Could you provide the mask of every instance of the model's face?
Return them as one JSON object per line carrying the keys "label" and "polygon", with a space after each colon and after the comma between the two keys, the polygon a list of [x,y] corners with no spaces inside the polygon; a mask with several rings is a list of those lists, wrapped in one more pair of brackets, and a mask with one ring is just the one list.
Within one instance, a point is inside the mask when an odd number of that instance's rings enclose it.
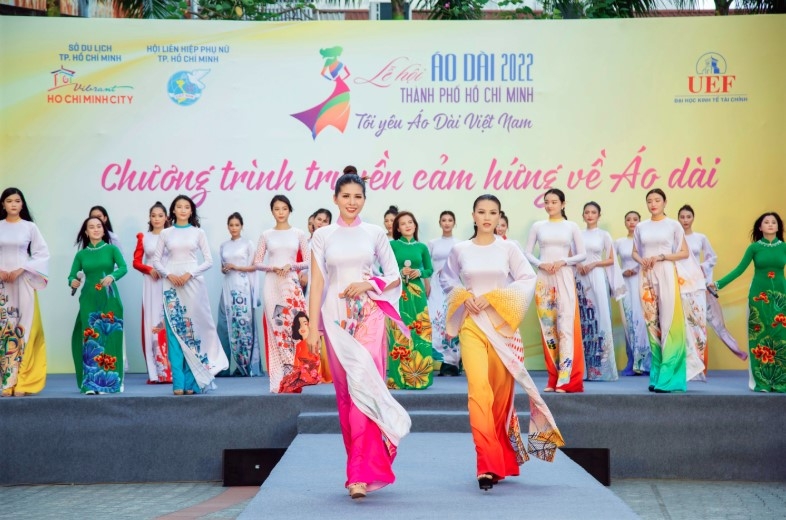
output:
{"label": "model's face", "polygon": [[666,202],[661,194],[655,193],[649,194],[646,199],[646,202],[648,210],[653,217],[662,216],[665,210]]}
{"label": "model's face", "polygon": [[177,221],[182,223],[187,222],[191,218],[192,214],[192,209],[191,205],[188,201],[184,199],[180,199],[175,203],[174,213]]}
{"label": "model's face", "polygon": [[240,238],[242,230],[243,227],[239,220],[235,218],[229,220],[228,225],[228,230],[232,238]]}
{"label": "model's face", "polygon": [[395,215],[389,213],[384,216],[384,226],[389,235],[390,234],[392,233],[393,223],[395,219]]}
{"label": "model's face", "polygon": [[777,219],[771,215],[767,215],[763,220],[759,228],[761,232],[765,235],[771,236],[776,234],[779,230]]}
{"label": "model's face", "polygon": [[412,217],[408,216],[401,217],[398,221],[398,229],[402,236],[408,239],[412,238],[417,230],[417,227]]}
{"label": "model's face", "polygon": [[97,242],[103,239],[104,233],[104,229],[103,224],[101,220],[97,218],[90,218],[87,224],[86,234],[88,238],[91,242]]}
{"label": "model's face", "polygon": [[640,219],[638,215],[634,213],[631,213],[625,216],[625,224],[626,228],[629,232],[633,232],[633,231],[640,221]]}
{"label": "model's face", "polygon": [[497,235],[504,236],[502,237],[506,236],[508,229],[508,225],[505,219],[500,218],[500,219],[495,231]]}
{"label": "model's face", "polygon": [[272,209],[272,213],[275,220],[279,224],[287,223],[289,216],[291,212],[288,204],[282,201],[276,201],[273,205]]}
{"label": "model's face", "polygon": [[478,233],[484,233],[493,234],[500,221],[500,210],[499,206],[496,202],[489,200],[481,200],[476,205],[472,214],[473,220],[478,229]]}
{"label": "model's face", "polygon": [[298,318],[299,322],[298,329],[300,336],[304,339],[308,338],[309,328],[309,321],[307,318],[300,316],[302,317]]}
{"label": "model's face", "polygon": [[314,218],[314,228],[317,229],[326,226],[330,224],[330,220],[328,218],[327,214],[323,213],[318,213]]}
{"label": "model's face", "polygon": [[334,202],[337,206],[339,210],[341,218],[348,223],[353,222],[363,209],[366,200],[361,185],[354,183],[347,183],[342,186],[338,194],[334,196]]}
{"label": "model's face", "polygon": [[7,213],[7,218],[15,219],[19,218],[23,205],[21,197],[19,194],[12,194],[2,201],[3,208]]}
{"label": "model's face", "polygon": [[448,214],[444,214],[440,219],[439,224],[444,234],[451,233],[455,226],[455,221],[453,217]]}
{"label": "model's face", "polygon": [[688,210],[681,210],[678,216],[678,219],[680,223],[685,231],[691,230],[694,219],[694,216],[692,212]]}
{"label": "model's face", "polygon": [[546,195],[544,199],[544,208],[550,218],[559,218],[562,216],[561,213],[565,206],[565,203],[562,202],[556,194],[551,193]]}
{"label": "model's face", "polygon": [[593,205],[589,205],[584,208],[583,214],[583,220],[588,226],[592,226],[597,225],[600,215],[598,208]]}
{"label": "model's face", "polygon": [[89,216],[91,217],[100,219],[102,223],[105,223],[107,219],[107,216],[103,214],[100,210],[96,209],[95,209],[91,211]]}
{"label": "model's face", "polygon": [[150,213],[149,217],[151,225],[154,230],[160,230],[165,227],[166,219],[166,215],[164,211],[160,208],[156,207]]}
{"label": "model's face", "polygon": [[309,217],[308,221],[307,222],[307,226],[309,233],[313,233],[315,230],[314,221],[314,217]]}

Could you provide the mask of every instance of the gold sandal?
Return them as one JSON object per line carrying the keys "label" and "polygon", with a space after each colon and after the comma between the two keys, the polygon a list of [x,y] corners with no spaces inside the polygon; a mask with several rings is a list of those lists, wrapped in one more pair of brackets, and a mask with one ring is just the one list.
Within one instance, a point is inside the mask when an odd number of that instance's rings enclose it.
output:
{"label": "gold sandal", "polygon": [[352,499],[365,498],[367,489],[367,484],[362,482],[354,483],[348,486],[349,494]]}

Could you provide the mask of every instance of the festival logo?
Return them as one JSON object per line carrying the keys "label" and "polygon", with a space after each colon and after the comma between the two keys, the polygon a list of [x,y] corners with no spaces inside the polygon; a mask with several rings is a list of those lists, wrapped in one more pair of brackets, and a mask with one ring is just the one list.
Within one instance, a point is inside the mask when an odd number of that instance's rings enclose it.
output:
{"label": "festival logo", "polygon": [[748,100],[747,94],[740,94],[735,91],[737,76],[729,73],[728,62],[724,56],[716,52],[706,52],[697,58],[694,68],[694,74],[687,76],[687,90],[684,94],[675,96],[675,103],[707,103],[744,102]]}
{"label": "festival logo", "polygon": [[197,102],[202,96],[202,92],[205,88],[205,84],[201,81],[210,71],[210,69],[198,69],[190,71],[179,71],[172,75],[167,84],[167,89],[169,97],[174,103],[180,106],[190,106]]}
{"label": "festival logo", "polygon": [[129,90],[133,90],[134,86],[124,85],[102,85],[91,83],[81,83],[75,79],[77,74],[76,70],[67,69],[61,65],[59,69],[51,71],[51,85],[47,92],[47,103],[62,104],[129,104],[133,102],[134,96],[121,93]]}
{"label": "festival logo", "polygon": [[339,59],[343,51],[342,47],[337,46],[319,50],[324,62],[320,75],[324,78],[334,83],[333,91],[323,102],[307,110],[290,115],[300,121],[309,129],[314,140],[321,131],[330,126],[334,127],[344,134],[350,112],[350,91],[345,81],[350,75],[349,70]]}

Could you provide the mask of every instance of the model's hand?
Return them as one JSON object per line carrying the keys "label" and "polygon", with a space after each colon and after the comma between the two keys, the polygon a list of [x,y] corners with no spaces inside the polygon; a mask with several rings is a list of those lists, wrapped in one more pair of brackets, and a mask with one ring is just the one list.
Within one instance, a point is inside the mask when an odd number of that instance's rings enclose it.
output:
{"label": "model's hand", "polygon": [[114,278],[111,276],[105,276],[100,282],[100,283],[103,287],[107,287],[111,285],[114,281]]}
{"label": "model's hand", "polygon": [[364,294],[368,291],[373,289],[372,283],[368,282],[355,282],[350,284],[345,288],[343,292],[339,293],[339,298],[356,298]]}
{"label": "model's hand", "polygon": [[491,305],[489,303],[484,296],[479,296],[474,299],[475,305],[480,311],[482,311],[489,307]]}
{"label": "model's hand", "polygon": [[581,275],[585,275],[589,272],[588,271],[586,267],[585,264],[577,264],[576,267],[577,272]]}
{"label": "model's hand", "polygon": [[553,264],[552,263],[544,262],[539,265],[538,268],[548,273],[551,273],[552,266]]}
{"label": "model's hand", "polygon": [[540,268],[544,270],[549,274],[553,274],[557,273],[559,269],[566,265],[566,262],[559,260],[552,263],[540,264]]}
{"label": "model's hand", "polygon": [[74,288],[75,289],[80,287],[81,286],[81,282],[79,278],[75,279],[71,282],[70,287]]}
{"label": "model's hand", "polygon": [[7,272],[6,275],[6,279],[5,281],[11,282],[15,282],[17,278],[23,274],[24,273],[24,269],[20,268],[13,271]]}
{"label": "model's hand", "polygon": [[628,277],[634,276],[636,273],[633,269],[630,269],[623,271],[623,277],[627,278]]}
{"label": "model's hand", "polygon": [[312,327],[309,327],[309,332],[307,340],[307,344],[310,351],[314,353],[319,351],[321,337],[318,330],[316,326]]}
{"label": "model's hand", "polygon": [[181,287],[183,285],[183,281],[182,281],[180,276],[172,274],[168,274],[167,278],[172,284],[173,285],[177,287]]}
{"label": "model's hand", "polygon": [[156,270],[152,270],[149,274],[149,275],[153,280],[157,280],[161,278],[160,274]]}

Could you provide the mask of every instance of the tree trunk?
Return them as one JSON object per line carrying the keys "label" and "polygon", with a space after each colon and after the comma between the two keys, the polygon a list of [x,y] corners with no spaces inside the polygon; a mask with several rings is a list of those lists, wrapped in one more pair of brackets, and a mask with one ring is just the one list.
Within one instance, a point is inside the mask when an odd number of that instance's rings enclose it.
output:
{"label": "tree trunk", "polygon": [[404,20],[405,18],[404,8],[405,0],[391,0],[392,12],[392,20]]}
{"label": "tree trunk", "polygon": [[715,0],[717,14],[721,16],[728,16],[730,7],[732,0]]}

